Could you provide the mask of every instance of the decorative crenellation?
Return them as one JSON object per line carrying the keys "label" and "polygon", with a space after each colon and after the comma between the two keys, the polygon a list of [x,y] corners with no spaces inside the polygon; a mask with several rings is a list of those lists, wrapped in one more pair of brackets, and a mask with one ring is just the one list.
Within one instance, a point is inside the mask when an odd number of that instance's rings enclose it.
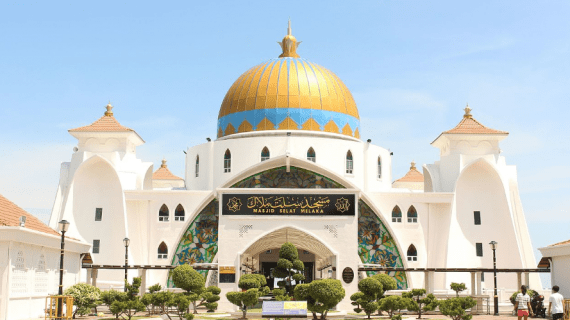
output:
{"label": "decorative crenellation", "polygon": [[337,225],[324,225],[324,229],[329,231],[329,233],[333,235],[334,238],[338,238],[338,230]]}
{"label": "decorative crenellation", "polygon": [[239,225],[239,237],[242,238],[243,238],[244,234],[247,234],[249,230],[250,230],[254,227],[251,225]]}

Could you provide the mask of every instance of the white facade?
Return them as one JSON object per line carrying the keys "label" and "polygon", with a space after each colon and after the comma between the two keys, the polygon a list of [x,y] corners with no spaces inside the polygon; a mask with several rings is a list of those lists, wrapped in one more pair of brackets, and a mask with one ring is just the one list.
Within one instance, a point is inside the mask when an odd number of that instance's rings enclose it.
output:
{"label": "white facade", "polygon": [[543,257],[549,260],[551,272],[551,286],[558,285],[560,289],[559,293],[563,295],[566,299],[570,298],[570,241],[564,241],[564,242],[555,244],[545,247],[539,249]]}
{"label": "white facade", "polygon": [[[100,252],[91,254],[95,264],[123,265],[124,248],[121,239],[130,237],[129,264],[168,265],[176,260],[175,253],[186,231],[203,208],[214,199],[221,199],[224,193],[303,193],[308,189],[230,189],[235,183],[266,170],[281,167],[297,167],[325,177],[343,185],[345,189],[313,189],[309,191],[326,194],[349,193],[366,202],[379,217],[394,239],[404,267],[471,267],[492,268],[492,253],[487,244],[493,240],[499,243],[497,264],[501,268],[532,268],[536,265],[518,193],[515,167],[507,165],[499,150],[499,141],[506,136],[468,134],[462,135],[443,134],[433,144],[441,150],[441,161],[424,166],[425,191],[392,188],[391,157],[387,149],[353,138],[331,133],[289,130],[238,133],[187,149],[185,182],[169,189],[167,185],[152,183],[152,164],[136,159],[136,147],[143,143],[136,133],[99,132],[72,134],[79,140],[78,151],[73,154],[71,162],[63,164],[57,197],[50,223],[52,227],[62,218],[71,221],[69,235],[90,243],[99,239]],[[238,271],[249,258],[259,262],[260,252],[280,247],[275,239],[283,240],[291,233],[290,241],[315,256],[315,277],[340,277],[341,270],[348,266],[356,271],[362,262],[358,253],[358,217],[290,216],[227,216],[219,214],[217,253],[212,261],[222,266],[234,266]],[[470,275],[459,273],[437,273],[432,285],[437,289],[447,289],[450,282],[464,282],[470,287]],[[123,272],[100,270],[97,282],[99,286],[122,285]],[[218,283],[222,290],[220,310],[232,309],[224,294],[237,288],[237,283]],[[167,271],[148,271],[146,284],[167,283]],[[424,273],[411,273],[406,274],[408,287],[425,287]],[[499,288],[513,288],[517,285],[516,275],[499,274]],[[348,295],[338,308],[351,310],[349,296],[357,290],[357,280],[349,284],[343,282]],[[168,247],[167,259],[159,258],[157,249],[163,241]],[[402,210],[401,222],[393,222],[392,211],[396,205]],[[408,221],[406,213],[412,205],[417,211],[417,219]],[[184,220],[175,219],[175,209],[180,204],[184,209]],[[347,173],[346,153],[352,153],[353,171]],[[413,243],[418,255],[407,260],[406,251]],[[539,276],[531,275],[530,287],[541,288]],[[159,211],[164,204],[168,209],[168,219],[159,219]],[[328,263],[337,270],[331,273],[316,271]],[[269,160],[261,161],[261,151],[266,146],[270,152]],[[231,154],[231,165],[224,167],[224,155],[228,149]],[[492,278],[489,273],[483,284],[484,288],[492,288]],[[315,162],[307,160],[308,148],[314,148]],[[480,212],[481,225],[474,225],[474,211]],[[95,221],[97,207],[103,210],[101,221]],[[482,247],[482,256],[477,256],[477,244]],[[210,272],[209,283],[217,283],[215,279]],[[381,160],[381,175],[378,166],[379,156]],[[138,275],[135,271],[130,271],[130,277]]]}
{"label": "white facade", "polygon": [[[14,227],[0,226],[0,320],[11,320],[37,318],[43,318],[47,295],[58,294],[60,259],[60,248],[61,238],[55,235],[48,234],[23,227]],[[73,239],[66,239],[65,247],[64,270],[63,284],[65,288],[80,282],[81,266],[81,254],[89,251],[90,245]]]}

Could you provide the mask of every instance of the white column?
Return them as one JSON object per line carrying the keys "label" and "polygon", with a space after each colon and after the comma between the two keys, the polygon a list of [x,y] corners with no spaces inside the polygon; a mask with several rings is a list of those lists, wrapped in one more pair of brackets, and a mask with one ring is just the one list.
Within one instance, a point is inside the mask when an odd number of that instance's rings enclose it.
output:
{"label": "white column", "polygon": [[522,285],[522,274],[521,272],[517,272],[517,285],[516,289],[519,290],[520,290],[520,289]]}
{"label": "white column", "polygon": [[482,274],[481,272],[477,272],[476,274],[477,280],[477,295],[481,295],[482,293],[482,283],[481,278],[482,280]]}
{"label": "white column", "polygon": [[475,295],[476,293],[476,279],[475,272],[471,272],[471,295]]}
{"label": "white column", "polygon": [[527,272],[525,274],[525,284],[527,287],[528,289],[530,285],[530,274],[531,273]]}
{"label": "white column", "polygon": [[427,293],[427,294],[432,293],[433,293],[433,289],[430,285],[429,276],[429,271],[424,271],[424,286]]}
{"label": "white column", "polygon": [[147,269],[141,268],[142,269],[138,269],[138,275],[141,279],[141,285],[140,292],[139,290],[141,296],[146,293],[147,287]]}

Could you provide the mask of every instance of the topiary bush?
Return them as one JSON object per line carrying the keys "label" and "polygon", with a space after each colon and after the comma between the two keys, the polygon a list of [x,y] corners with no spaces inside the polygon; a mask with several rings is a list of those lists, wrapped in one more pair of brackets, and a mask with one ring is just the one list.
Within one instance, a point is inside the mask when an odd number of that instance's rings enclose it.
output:
{"label": "topiary bush", "polygon": [[65,290],[64,295],[68,295],[73,297],[73,305],[77,307],[73,313],[73,317],[75,320],[76,314],[83,315],[89,314],[92,308],[96,308],[101,302],[101,293],[100,289],[91,285],[84,283],[78,283]]}
{"label": "topiary bush", "polygon": [[[402,295],[403,298],[407,298],[411,299],[411,300],[408,306],[408,310],[418,312],[418,319],[421,319],[421,314],[427,311],[431,311],[436,309],[438,305],[438,301],[435,296],[431,293],[426,296],[425,295],[427,290],[423,289],[413,289],[409,292],[404,292]],[[422,298],[424,296],[426,297]]]}
{"label": "topiary bush", "polygon": [[280,288],[285,289],[286,294],[292,297],[294,288],[293,281],[297,284],[305,280],[305,276],[301,273],[304,269],[304,264],[299,258],[297,249],[291,242],[286,242],[281,247],[279,253],[279,259],[276,267],[273,272],[274,277],[280,278],[284,278],[284,280],[277,283]]}
{"label": "topiary bush", "polygon": [[443,314],[450,317],[453,320],[472,320],[472,314],[466,314],[466,310],[474,307],[477,303],[473,298],[469,297],[457,297],[444,300],[439,302],[439,308],[442,313]]}
{"label": "topiary bush", "polygon": [[378,300],[382,297],[384,292],[382,283],[374,276],[372,277],[365,278],[358,282],[358,287],[360,294],[354,294],[351,296],[352,304],[358,306],[354,310],[357,312],[364,311],[370,320],[370,315],[379,309],[379,305]]}
{"label": "topiary bush", "polygon": [[295,287],[294,292],[294,296],[296,300],[306,300],[308,309],[313,313],[313,318],[317,320],[317,314],[321,314],[321,320],[325,320],[329,310],[335,307],[345,296],[345,291],[340,281],[336,279],[323,279],[321,280],[316,280],[308,284],[300,284]]}
{"label": "topiary bush", "polygon": [[459,292],[463,291],[467,289],[465,283],[458,283],[452,282],[450,285],[451,289],[455,291],[456,293],[456,297],[459,297]]}

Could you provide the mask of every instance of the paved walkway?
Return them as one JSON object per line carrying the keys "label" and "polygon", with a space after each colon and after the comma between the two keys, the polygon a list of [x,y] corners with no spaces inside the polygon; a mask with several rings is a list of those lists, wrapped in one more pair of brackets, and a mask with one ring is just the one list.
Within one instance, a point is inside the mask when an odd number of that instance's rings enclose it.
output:
{"label": "paved walkway", "polygon": [[[519,318],[516,316],[514,316],[510,314],[500,314],[499,316],[489,315],[474,315],[472,319],[475,320],[516,320]],[[435,314],[437,315],[422,315],[422,319],[452,319],[448,317],[440,314]],[[407,318],[411,320],[417,318],[417,315],[411,315]],[[531,320],[540,319],[544,319],[542,318],[532,318],[530,317],[527,319]]]}

